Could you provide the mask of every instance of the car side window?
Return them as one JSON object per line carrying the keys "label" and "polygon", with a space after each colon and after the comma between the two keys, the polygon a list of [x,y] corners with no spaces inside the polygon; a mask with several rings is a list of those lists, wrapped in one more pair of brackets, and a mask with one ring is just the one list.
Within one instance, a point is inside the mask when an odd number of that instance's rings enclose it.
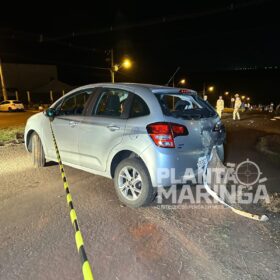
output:
{"label": "car side window", "polygon": [[101,94],[97,103],[97,105],[94,111],[93,110],[93,115],[109,116],[116,117],[122,117],[124,114],[125,109],[130,93],[124,90],[118,89],[104,89]]}
{"label": "car side window", "polygon": [[133,98],[130,111],[130,115],[129,116],[130,118],[139,117],[145,116],[150,114],[150,111],[147,105],[143,99],[137,95],[134,95]]}
{"label": "car side window", "polygon": [[66,116],[73,115],[82,115],[83,111],[87,104],[87,102],[89,99],[89,97],[92,92],[91,90],[87,90],[87,91],[80,92],[65,99],[59,109],[58,115],[68,115]]}

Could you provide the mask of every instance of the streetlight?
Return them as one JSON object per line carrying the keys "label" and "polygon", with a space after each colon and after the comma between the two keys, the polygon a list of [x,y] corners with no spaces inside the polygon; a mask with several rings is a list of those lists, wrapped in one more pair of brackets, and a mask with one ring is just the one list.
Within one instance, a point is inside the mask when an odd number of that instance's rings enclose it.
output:
{"label": "streetlight", "polygon": [[110,68],[111,76],[112,83],[116,82],[115,81],[115,73],[118,71],[122,68],[128,69],[131,68],[132,63],[128,58],[126,59],[120,64],[116,64],[114,65]]}
{"label": "streetlight", "polygon": [[107,68],[110,70],[111,76],[111,80],[113,84],[115,81],[115,73],[120,69],[123,67],[123,68],[127,69],[131,68],[132,64],[131,60],[127,58],[125,59],[124,60],[122,63],[118,64],[114,64],[114,60],[113,49],[111,51],[111,68]]}
{"label": "streetlight", "polygon": [[127,69],[131,68],[132,62],[127,58],[123,61],[122,66]]}
{"label": "streetlight", "polygon": [[[214,86],[210,85],[212,86],[208,86],[207,91],[212,92],[214,91]],[[206,85],[204,82],[203,87],[203,98],[205,96],[206,92]]]}
{"label": "streetlight", "polygon": [[229,95],[229,91],[226,91],[224,94],[226,98],[225,99],[225,104],[229,103],[228,102],[227,100]]}
{"label": "streetlight", "polygon": [[250,97],[247,97],[247,101],[250,101]]}
{"label": "streetlight", "polygon": [[181,85],[185,85],[186,83],[186,79],[181,79],[178,83],[178,87],[181,83]]}

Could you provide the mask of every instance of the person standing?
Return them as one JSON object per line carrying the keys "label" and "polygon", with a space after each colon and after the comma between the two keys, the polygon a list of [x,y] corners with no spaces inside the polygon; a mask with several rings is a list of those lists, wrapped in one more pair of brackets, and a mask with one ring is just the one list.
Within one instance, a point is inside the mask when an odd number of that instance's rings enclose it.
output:
{"label": "person standing", "polygon": [[222,112],[224,109],[224,101],[222,97],[223,96],[219,96],[219,98],[216,103],[216,109],[218,114],[221,119],[222,116]]}
{"label": "person standing", "polygon": [[239,111],[240,108],[242,103],[241,104],[241,99],[240,99],[238,94],[236,94],[235,97],[234,107],[233,116],[233,120],[237,119],[236,118],[237,115],[238,120],[240,120],[240,116]]}
{"label": "person standing", "polygon": [[271,102],[270,106],[269,104],[269,113],[273,113],[274,109],[274,103]]}

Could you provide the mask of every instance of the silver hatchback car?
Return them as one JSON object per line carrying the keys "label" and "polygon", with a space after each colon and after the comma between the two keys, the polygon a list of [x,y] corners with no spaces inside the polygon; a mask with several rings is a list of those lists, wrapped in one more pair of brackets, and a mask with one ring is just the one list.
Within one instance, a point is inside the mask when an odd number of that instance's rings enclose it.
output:
{"label": "silver hatchback car", "polygon": [[192,168],[197,175],[200,163],[207,161],[213,148],[216,147],[220,160],[224,158],[223,144],[225,137],[225,131],[220,119],[211,105],[199,97],[196,92],[192,90],[144,84],[110,83],[88,85],[75,89],[59,99],[48,109],[29,118],[25,130],[25,144],[28,151],[32,152],[34,166],[39,167],[45,166],[46,161],[57,161],[50,125],[51,124],[55,135],[63,164],[99,175],[114,179],[115,189],[120,200],[128,206],[135,207],[146,205],[152,201],[158,187],[167,187],[172,185],[172,176],[159,176],[163,170],[175,170],[177,179],[184,179],[186,168]]}

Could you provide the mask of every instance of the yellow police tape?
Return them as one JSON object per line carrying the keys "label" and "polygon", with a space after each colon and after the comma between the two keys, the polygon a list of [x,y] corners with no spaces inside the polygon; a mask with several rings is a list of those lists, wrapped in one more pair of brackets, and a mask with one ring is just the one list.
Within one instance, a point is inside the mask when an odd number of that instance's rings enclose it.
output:
{"label": "yellow police tape", "polygon": [[85,280],[93,280],[94,278],[92,274],[91,268],[87,258],[86,253],[84,248],[84,244],[81,232],[79,228],[76,211],[74,209],[72,198],[71,194],[70,193],[69,187],[64,169],[59,152],[54,133],[51,123],[50,122],[51,133],[52,131],[53,140],[56,152],[57,160],[58,161],[62,179],[63,181],[64,188],[66,192],[66,197],[67,203],[70,209],[70,219],[75,231],[75,238],[77,249],[81,259],[82,265],[82,271],[84,279]]}

